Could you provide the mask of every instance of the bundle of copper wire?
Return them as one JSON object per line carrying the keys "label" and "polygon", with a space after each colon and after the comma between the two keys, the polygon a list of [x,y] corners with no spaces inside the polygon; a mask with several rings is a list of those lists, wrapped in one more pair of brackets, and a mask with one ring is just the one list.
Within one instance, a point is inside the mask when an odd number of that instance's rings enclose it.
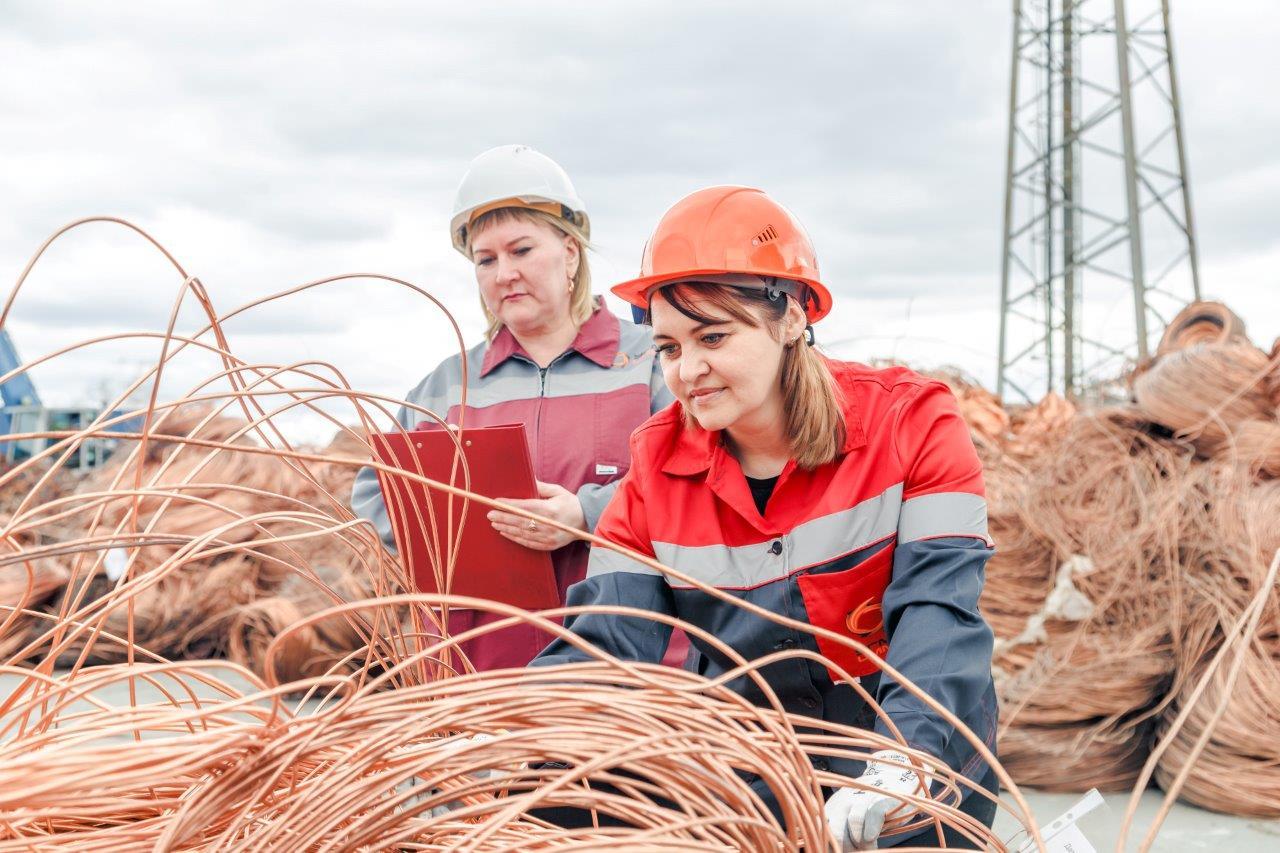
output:
{"label": "bundle of copper wire", "polygon": [[1275,406],[1269,398],[1265,380],[1270,371],[1270,358],[1249,342],[1199,343],[1162,356],[1135,380],[1133,390],[1136,405],[1153,421],[1188,439],[1204,459],[1228,452],[1232,436],[1245,424],[1276,428]]}
{"label": "bundle of copper wire", "polygon": [[[1209,809],[1259,817],[1280,818],[1280,786],[1275,778],[1280,759],[1280,597],[1266,564],[1280,548],[1280,484],[1274,482],[1250,483],[1235,465],[1223,464],[1210,472],[1221,493],[1238,490],[1238,500],[1216,502],[1211,508],[1212,521],[1220,536],[1218,550],[1190,553],[1195,570],[1188,573],[1182,595],[1184,615],[1179,636],[1180,656],[1187,669],[1161,722],[1160,731],[1166,733],[1185,710],[1183,723],[1167,740],[1167,747],[1154,769],[1154,779],[1166,786],[1183,773],[1181,797]],[[1243,616],[1254,603],[1258,610],[1256,626],[1233,644],[1231,639]],[[1217,653],[1225,656],[1217,667],[1208,665]]]}
{"label": "bundle of copper wire", "polygon": [[[1000,752],[1011,773],[1023,783],[1059,790],[1124,789],[1152,776],[1190,801],[1223,811],[1274,816],[1280,813],[1280,786],[1265,780],[1276,771],[1280,718],[1275,712],[1280,685],[1275,679],[1276,620],[1268,616],[1236,655],[1246,662],[1233,693],[1223,687],[1233,659],[1219,659],[1228,629],[1256,599],[1270,615],[1277,610],[1277,590],[1259,586],[1279,545],[1280,491],[1270,480],[1280,472],[1280,419],[1270,390],[1280,386],[1280,350],[1269,356],[1247,341],[1240,318],[1218,303],[1190,305],[1168,328],[1156,357],[1135,373],[1133,405],[1072,412],[1051,396],[1040,406],[1012,413],[1004,442],[985,442],[985,417],[973,429],[986,466],[991,530],[998,549],[988,566],[982,609],[998,635],[995,662],[1002,705]],[[1017,431],[1028,420],[1046,422],[1045,411],[1059,414],[1050,429]],[[1247,797],[1235,793],[1238,783],[1251,786]],[[1146,769],[1158,741],[1159,761]],[[1185,710],[1186,718],[1173,730],[1170,724]]]}
{"label": "bundle of copper wire", "polygon": [[1065,560],[1038,590],[1019,574],[1004,582],[1001,562],[990,568],[983,610],[1013,611],[1013,615],[991,620],[998,637],[996,665],[1002,704],[1000,754],[1015,776],[1028,784],[1059,790],[1120,789],[1132,784],[1146,754],[1139,748],[1151,729],[1153,708],[1163,695],[1174,665],[1163,615],[1158,612],[1159,592],[1150,589],[1138,555],[1120,562],[1095,564],[1083,557]]}
{"label": "bundle of copper wire", "polygon": [[[14,609],[6,613],[0,613],[0,659],[4,659],[22,645],[24,639],[35,626],[34,621],[21,611],[40,606],[66,585],[70,573],[57,560],[46,558],[33,558],[7,563],[0,567],[0,603],[11,605]],[[31,547],[30,537],[15,535],[0,540],[0,555],[18,556]]]}
{"label": "bundle of copper wire", "polygon": [[[337,510],[347,502],[354,471],[324,462],[313,469],[258,452],[260,446],[249,439],[247,421],[217,414],[207,405],[173,407],[155,420],[157,430],[196,441],[224,444],[216,449],[174,440],[148,442],[143,454],[136,442],[126,442],[108,466],[83,482],[77,495],[54,504],[31,494],[18,530],[39,530],[44,536],[61,541],[139,526],[163,542],[134,549],[115,549],[90,557],[82,555],[62,559],[61,595],[54,610],[63,617],[109,593],[118,574],[156,573],[156,582],[133,597],[130,609],[106,612],[102,629],[120,635],[130,623],[134,639],[158,655],[196,657],[231,653],[233,658],[254,665],[248,649],[270,640],[274,633],[245,637],[245,624],[254,624],[245,608],[255,609],[260,618],[292,595],[291,608],[314,600],[305,582],[290,581],[309,568],[323,567],[328,574],[320,588],[341,591],[346,600],[370,593],[357,572],[360,549],[341,545],[335,538],[304,535],[313,523],[298,513],[320,507]],[[88,663],[123,661],[128,650],[75,642],[61,650],[64,663],[82,654]],[[179,555],[188,547],[191,532],[218,529],[222,549],[199,559]],[[260,541],[267,529],[281,538],[280,543]]]}
{"label": "bundle of copper wire", "polygon": [[[859,759],[892,742],[860,730],[808,719],[803,733],[785,713],[748,704],[722,686],[680,670],[604,662],[563,668],[418,680],[412,671],[425,657],[408,656],[396,670],[362,680],[313,679],[320,707],[300,716],[281,703],[283,686],[242,696],[209,664],[145,664],[84,669],[77,678],[45,681],[6,703],[8,744],[0,748],[0,831],[28,845],[80,848],[108,844],[113,849],[376,849],[404,845],[417,849],[572,849],[607,844],[633,849],[820,850],[827,844],[820,786],[847,783],[845,776],[813,770],[810,754]],[[175,693],[173,701],[68,713],[56,711],[72,694],[133,678]],[[944,779],[943,792],[922,804],[926,814],[957,824],[985,844],[1001,844],[952,808],[960,792],[951,774],[927,763]],[[558,827],[540,809],[593,811],[596,824],[577,829]],[[777,818],[748,784],[757,777],[767,780],[783,813]],[[195,678],[216,696],[196,700],[183,685]]]}
{"label": "bundle of copper wire", "polygon": [[[194,298],[209,319],[203,330],[135,333],[163,343],[159,362],[105,410],[141,420],[109,468],[71,494],[52,494],[53,476],[28,480],[3,521],[0,569],[56,560],[69,575],[61,595],[43,609],[0,601],[0,673],[12,688],[0,701],[0,849],[225,850],[295,849],[554,850],[822,850],[835,846],[822,815],[823,789],[863,783],[815,764],[815,757],[848,758],[851,773],[870,753],[893,745],[934,782],[932,792],[906,795],[885,828],[889,835],[950,827],[987,849],[1006,850],[1000,838],[956,809],[971,782],[893,737],[785,712],[758,671],[774,663],[836,665],[816,654],[794,649],[748,662],[713,636],[669,619],[738,664],[721,679],[610,658],[565,631],[558,622],[570,609],[533,613],[482,600],[417,593],[367,522],[351,516],[342,487],[372,457],[366,438],[402,401],[352,390],[332,365],[248,364],[234,357],[220,324],[267,302],[357,276],[340,276],[282,291],[221,315],[200,283],[167,254],[182,284],[174,308]],[[462,642],[516,622],[529,622],[581,645],[595,663],[475,674],[459,649]],[[1015,783],[977,737],[934,700],[855,641],[827,632],[826,638],[861,651],[955,726],[995,768],[1005,792],[999,803],[1036,839],[1035,822]],[[36,470],[55,475],[82,442],[106,433],[105,417],[78,430],[37,436],[55,444],[0,479],[0,491]],[[295,448],[276,426],[277,417],[295,409],[332,424],[359,423],[324,453]],[[160,398],[158,376],[181,353],[202,353],[217,362],[208,379],[177,400]],[[453,637],[443,629],[450,606],[493,610],[505,619]],[[821,630],[763,610],[648,560],[678,581],[802,632]],[[383,465],[381,469],[465,499],[477,510],[499,504],[458,486]],[[756,680],[766,703],[754,706],[725,686],[738,677]],[[442,555],[458,531],[448,519],[426,531]],[[584,829],[549,819],[546,809],[569,809],[586,816]],[[123,412],[129,395],[148,386],[146,408]],[[358,276],[411,289],[442,309],[428,292],[383,276]],[[236,660],[179,661],[177,656],[223,652]],[[776,811],[750,786],[755,779],[771,790]],[[2,328],[30,266],[0,316]],[[641,615],[623,608],[595,608],[610,615]],[[338,416],[320,402],[350,407]],[[447,580],[456,566],[435,566]]]}
{"label": "bundle of copper wire", "polygon": [[[1244,666],[1235,684],[1227,684],[1232,657],[1214,672],[1203,695],[1190,705],[1191,713],[1184,726],[1170,741],[1170,746],[1155,768],[1155,779],[1166,788],[1188,764],[1193,746],[1203,737],[1208,739],[1201,753],[1195,757],[1179,796],[1184,800],[1215,811],[1271,819],[1280,818],[1280,784],[1277,780],[1277,770],[1280,766],[1280,711],[1275,698],[1280,694],[1280,628],[1274,620],[1263,627],[1264,633],[1240,651]],[[1182,709],[1204,669],[1189,671],[1187,682],[1162,719],[1161,734],[1168,730],[1169,723]]]}
{"label": "bundle of copper wire", "polygon": [[1223,303],[1210,301],[1196,301],[1183,308],[1167,325],[1156,350],[1156,358],[1200,343],[1221,343],[1231,341],[1248,341],[1245,322]]}

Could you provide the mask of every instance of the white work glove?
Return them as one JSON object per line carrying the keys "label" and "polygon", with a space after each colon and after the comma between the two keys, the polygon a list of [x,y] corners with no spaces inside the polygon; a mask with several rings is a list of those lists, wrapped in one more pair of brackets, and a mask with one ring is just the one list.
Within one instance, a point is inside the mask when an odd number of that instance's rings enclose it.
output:
{"label": "white work glove", "polygon": [[882,763],[887,762],[908,765],[910,761],[905,754],[891,750],[883,750],[873,754],[858,782],[870,787],[866,790],[850,787],[840,788],[827,800],[824,811],[831,834],[840,844],[841,853],[877,849],[879,837],[888,814],[904,804],[900,795],[924,796],[926,789],[922,787],[920,777],[915,771]]}
{"label": "white work glove", "polygon": [[[428,748],[437,749],[446,754],[460,749],[468,745],[486,742],[492,740],[494,736],[486,733],[478,733],[470,736],[447,738],[431,743]],[[466,774],[478,781],[484,781],[506,777],[524,768],[523,763],[517,768],[487,768]],[[431,817],[440,817],[463,806],[462,801],[452,801],[432,808]],[[416,777],[410,781],[411,787],[416,781]],[[417,797],[409,803],[418,802]]]}

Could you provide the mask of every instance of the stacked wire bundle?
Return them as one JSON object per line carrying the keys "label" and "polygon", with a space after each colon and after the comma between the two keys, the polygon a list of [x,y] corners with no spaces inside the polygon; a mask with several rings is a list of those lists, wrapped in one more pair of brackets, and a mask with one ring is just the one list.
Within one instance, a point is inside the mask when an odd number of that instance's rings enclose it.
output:
{"label": "stacked wire bundle", "polygon": [[[1162,743],[1154,777],[1189,801],[1225,812],[1280,817],[1280,787],[1273,782],[1280,759],[1277,595],[1262,583],[1279,545],[1280,432],[1275,391],[1280,385],[1280,359],[1258,349],[1245,336],[1243,321],[1221,304],[1196,302],[1169,325],[1155,358],[1134,371],[1130,405],[1074,412],[1056,398],[1009,417],[1009,429],[993,435],[988,405],[970,421],[987,471],[991,527],[998,549],[988,567],[983,609],[997,633],[996,665],[1002,702],[1001,758],[1019,782],[1055,790],[1126,789],[1145,779],[1156,742]],[[1254,601],[1263,604],[1254,636],[1222,658],[1233,627]],[[1243,661],[1236,686],[1228,693],[1225,680],[1235,658]],[[1252,781],[1247,797],[1236,790],[1245,778]],[[1180,712],[1191,707],[1186,719],[1174,727]]]}
{"label": "stacked wire bundle", "polygon": [[[219,414],[205,404],[168,408],[154,420],[155,440],[126,442],[107,466],[80,482],[76,493],[45,501],[40,490],[30,491],[8,519],[12,538],[61,544],[62,555],[7,566],[0,577],[17,591],[25,585],[24,569],[35,567],[31,591],[21,590],[26,609],[43,604],[44,616],[60,620],[79,619],[101,611],[97,629],[119,637],[130,633],[133,641],[158,655],[188,658],[226,655],[261,672],[261,648],[286,624],[335,602],[371,595],[366,562],[381,559],[368,534],[330,535],[324,528],[343,513],[353,475],[350,465],[293,463],[262,452],[264,446],[251,440],[249,421]],[[344,656],[356,637],[342,625],[317,626],[305,646],[281,661],[295,676]],[[117,662],[129,657],[127,645],[93,643],[89,632],[56,643],[59,664]],[[104,608],[121,578],[145,575],[153,579],[129,598],[128,607]],[[144,546],[76,549],[68,543],[121,536],[140,538]],[[14,618],[24,624],[29,642],[46,636],[49,619],[28,615]],[[30,642],[24,646],[29,655],[49,652],[50,643]],[[209,542],[196,546],[196,534],[216,531]],[[7,644],[16,651],[16,629]]]}

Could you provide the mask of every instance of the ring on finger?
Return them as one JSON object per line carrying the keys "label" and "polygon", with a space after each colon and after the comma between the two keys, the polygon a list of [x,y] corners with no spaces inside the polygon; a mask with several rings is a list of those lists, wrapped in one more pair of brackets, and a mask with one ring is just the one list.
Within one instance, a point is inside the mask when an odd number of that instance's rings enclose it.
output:
{"label": "ring on finger", "polygon": [[538,529],[535,521],[530,520],[527,525],[529,532],[534,532]]}

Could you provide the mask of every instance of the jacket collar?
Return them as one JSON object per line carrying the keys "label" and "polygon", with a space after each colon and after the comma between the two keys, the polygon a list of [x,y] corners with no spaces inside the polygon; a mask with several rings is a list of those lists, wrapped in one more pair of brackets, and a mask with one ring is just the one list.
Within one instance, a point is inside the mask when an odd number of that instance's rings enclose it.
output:
{"label": "jacket collar", "polygon": [[[619,353],[621,331],[619,319],[610,311],[604,308],[602,299],[597,298],[593,312],[579,330],[569,348],[605,369],[613,366]],[[485,376],[512,356],[519,356],[527,360],[533,361],[508,328],[504,325],[497,332],[487,348],[481,365],[480,376]]]}

